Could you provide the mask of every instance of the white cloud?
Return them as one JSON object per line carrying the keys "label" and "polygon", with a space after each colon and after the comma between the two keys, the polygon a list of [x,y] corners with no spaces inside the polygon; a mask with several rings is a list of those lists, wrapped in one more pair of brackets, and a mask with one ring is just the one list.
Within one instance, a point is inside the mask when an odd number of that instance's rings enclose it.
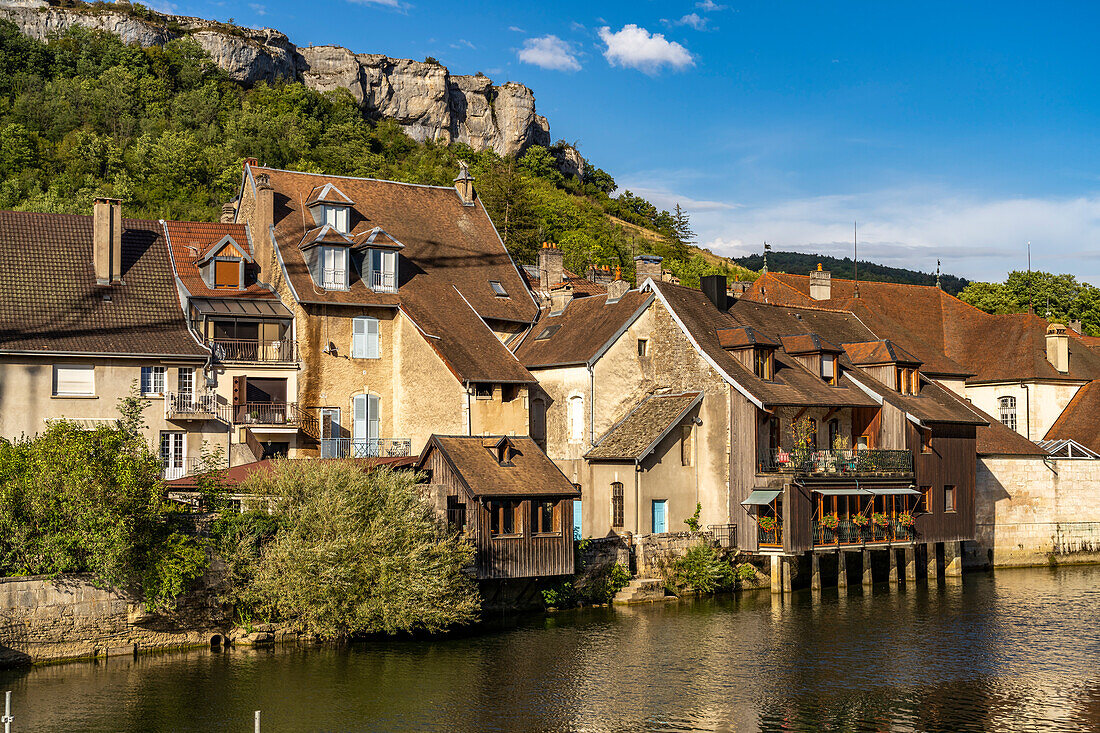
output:
{"label": "white cloud", "polygon": [[637,69],[648,74],[654,74],[666,65],[675,69],[682,69],[694,65],[694,60],[690,52],[679,43],[667,40],[662,34],[651,32],[634,24],[629,24],[613,34],[607,26],[600,28],[599,35],[607,47],[603,54],[612,66],[620,66]]}
{"label": "white cloud", "polygon": [[712,0],[702,0],[702,2],[697,2],[695,6],[707,12],[724,10],[728,6],[717,4]]}
{"label": "white cloud", "polygon": [[353,3],[367,5],[376,5],[381,7],[385,7],[402,10],[409,7],[397,0],[349,0]]}
{"label": "white cloud", "polygon": [[571,46],[566,42],[554,35],[548,35],[541,37],[524,40],[523,48],[518,52],[518,56],[521,61],[547,69],[566,71],[575,71],[580,70],[581,66],[576,57]]}
{"label": "white cloud", "polygon": [[521,33],[525,33],[525,31],[521,28],[513,25],[508,27],[509,31]]}
{"label": "white cloud", "polygon": [[708,18],[703,17],[696,13],[691,13],[683,16],[677,23],[677,25],[686,25],[698,31],[705,30],[708,20]]}
{"label": "white cloud", "polygon": [[471,42],[465,39],[460,39],[455,43],[450,44],[451,48],[456,49],[467,48],[472,50],[476,50],[476,46]]}
{"label": "white cloud", "polygon": [[263,16],[267,14],[267,11],[264,5],[257,3],[249,3],[249,7],[257,14]]}
{"label": "white cloud", "polygon": [[179,8],[175,3],[169,2],[166,0],[153,0],[150,2],[146,3],[149,7],[161,13],[172,15],[178,13]]}

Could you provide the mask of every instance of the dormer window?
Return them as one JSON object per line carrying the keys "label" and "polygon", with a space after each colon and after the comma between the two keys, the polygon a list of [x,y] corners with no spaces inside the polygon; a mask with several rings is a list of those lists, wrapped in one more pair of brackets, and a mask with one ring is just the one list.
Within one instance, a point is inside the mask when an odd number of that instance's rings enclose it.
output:
{"label": "dormer window", "polygon": [[370,267],[367,281],[372,290],[376,292],[383,292],[390,293],[397,292],[397,252],[392,250],[370,249],[369,254]]}
{"label": "dormer window", "polygon": [[507,292],[500,281],[488,281],[494,293],[498,297],[509,297]]}
{"label": "dormer window", "polygon": [[242,261],[238,258],[217,258],[214,262],[214,289],[240,289],[241,285],[241,270]]}
{"label": "dormer window", "polygon": [[338,246],[323,246],[321,250],[322,280],[321,285],[327,290],[348,290],[347,248]]}
{"label": "dormer window", "polygon": [[349,230],[349,209],[345,206],[339,206],[326,204],[321,207],[322,216],[320,224],[330,226],[342,233],[347,233]]}
{"label": "dormer window", "polygon": [[834,354],[822,353],[821,358],[821,377],[829,384],[835,386],[839,384],[839,369],[837,357]]}
{"label": "dormer window", "polygon": [[774,353],[772,349],[758,347],[753,348],[753,369],[755,374],[760,378],[766,380],[772,380],[774,376]]}
{"label": "dormer window", "polygon": [[253,263],[252,259],[247,253],[231,236],[227,235],[207,248],[195,261],[203,280],[207,287],[213,290],[242,290],[245,286],[245,271],[246,263]]}
{"label": "dormer window", "polygon": [[330,226],[338,232],[346,234],[350,232],[350,210],[355,203],[334,185],[329,182],[316,187],[311,191],[305,203],[306,207],[311,211],[316,226]]}
{"label": "dormer window", "polygon": [[919,393],[919,370],[914,367],[897,367],[897,389],[899,393],[915,395]]}
{"label": "dormer window", "polygon": [[511,440],[507,437],[502,437],[496,444],[490,447],[499,465],[503,467],[514,467],[512,459],[517,451]]}

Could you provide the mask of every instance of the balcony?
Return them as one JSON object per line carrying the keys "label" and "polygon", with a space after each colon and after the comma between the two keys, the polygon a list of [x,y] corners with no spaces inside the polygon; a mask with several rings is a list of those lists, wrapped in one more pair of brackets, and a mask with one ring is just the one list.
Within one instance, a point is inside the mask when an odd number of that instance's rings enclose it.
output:
{"label": "balcony", "polygon": [[318,418],[299,408],[298,403],[288,402],[251,402],[234,405],[233,423],[257,426],[297,427],[305,434],[315,438],[319,435],[319,422]]}
{"label": "balcony", "polygon": [[829,478],[858,477],[904,477],[913,475],[913,454],[907,450],[861,449],[810,451],[804,452],[782,450],[761,452],[758,462],[758,473],[787,473],[802,476]]}
{"label": "balcony", "polygon": [[389,293],[397,293],[396,275],[392,272],[371,271],[371,289],[376,292]]}
{"label": "balcony", "polygon": [[278,340],[264,341],[253,339],[209,339],[208,344],[217,360],[223,363],[245,362],[250,363],[276,363],[295,364],[298,359],[297,343],[290,338]]}
{"label": "balcony", "polygon": [[861,527],[847,518],[838,519],[835,527],[829,527],[817,520],[812,521],[813,543],[816,547],[899,543],[910,543],[915,541],[916,535],[913,527],[902,525],[895,517],[889,517],[885,523],[870,521]]}
{"label": "balcony", "polygon": [[781,521],[772,527],[757,526],[758,534],[758,545],[762,548],[782,548],[783,544],[783,533]]}
{"label": "balcony", "polygon": [[406,457],[411,455],[411,439],[359,439],[337,438],[325,438],[321,441],[321,458],[366,458],[389,457]]}
{"label": "balcony", "polygon": [[178,457],[171,459],[161,458],[161,479],[167,481],[181,478],[193,475],[203,468],[202,457]]}
{"label": "balcony", "polygon": [[217,395],[213,393],[191,393],[167,392],[164,399],[165,407],[165,419],[170,420],[219,420],[227,424],[231,422],[232,411],[230,406],[226,404],[219,404]]}

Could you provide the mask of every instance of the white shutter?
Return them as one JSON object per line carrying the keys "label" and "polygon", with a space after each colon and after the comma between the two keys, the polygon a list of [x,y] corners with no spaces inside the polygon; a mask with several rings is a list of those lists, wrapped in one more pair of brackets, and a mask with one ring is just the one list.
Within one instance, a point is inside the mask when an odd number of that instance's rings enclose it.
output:
{"label": "white shutter", "polygon": [[383,252],[383,260],[384,284],[387,289],[395,289],[397,284],[396,279],[396,252],[390,251]]}
{"label": "white shutter", "polygon": [[94,385],[94,366],[88,365],[59,365],[54,367],[54,395],[63,395],[91,396],[95,394]]}
{"label": "white shutter", "polygon": [[368,395],[368,439],[373,443],[379,440],[380,436],[380,398],[375,395]]}
{"label": "white shutter", "polygon": [[365,321],[366,330],[365,335],[365,358],[377,359],[380,358],[380,348],[379,325],[378,319],[372,318],[366,318]]}
{"label": "white shutter", "polygon": [[355,317],[353,320],[353,334],[351,356],[354,358],[367,358],[367,342],[368,320],[372,320],[364,317]]}
{"label": "white shutter", "polygon": [[367,395],[355,395],[353,399],[352,422],[352,446],[351,457],[364,457],[368,456],[367,447],[367,414],[368,410]]}

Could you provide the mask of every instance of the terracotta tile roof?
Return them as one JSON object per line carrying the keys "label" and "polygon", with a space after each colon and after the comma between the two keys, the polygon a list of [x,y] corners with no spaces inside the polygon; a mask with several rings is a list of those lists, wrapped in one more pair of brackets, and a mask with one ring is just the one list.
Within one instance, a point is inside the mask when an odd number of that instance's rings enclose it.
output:
{"label": "terracotta tile roof", "polygon": [[598,439],[595,447],[585,455],[585,459],[602,460],[622,460],[637,461],[648,455],[669,432],[684,420],[688,413],[702,401],[703,392],[693,391],[680,394],[652,395],[642,401]]}
{"label": "terracotta tile roof", "polygon": [[96,286],[93,258],[93,219],[89,216],[0,212],[0,351],[41,351],[97,354],[166,355],[205,358],[209,353],[193,339],[186,327],[160,222],[122,219],[122,284]]}
{"label": "terracotta tile roof", "polygon": [[744,348],[758,345],[773,348],[779,348],[779,342],[756,329],[749,327],[737,327],[735,328],[724,328],[716,330],[716,336],[720,345],[726,349]]}
{"label": "terracotta tile roof", "polygon": [[[567,269],[563,269],[563,282],[573,285],[575,298],[606,294],[607,290],[606,285],[600,284],[578,275]],[[538,265],[523,265],[521,270],[527,284],[534,291],[539,292],[541,285]]]}
{"label": "terracotta tile roof", "polygon": [[191,296],[209,298],[277,299],[277,295],[258,281],[264,279],[256,268],[246,267],[246,281],[248,285],[244,290],[210,289],[202,279],[200,270],[196,262],[202,255],[228,235],[249,258],[255,255],[247,226],[240,224],[171,221],[164,221],[163,225],[167,235],[167,239],[176,274],[185,289]]}
{"label": "terracotta tile roof", "polygon": [[920,392],[916,395],[902,394],[893,389],[882,384],[863,372],[857,372],[854,378],[884,401],[895,406],[923,422],[960,424],[980,426],[987,424],[987,419],[968,402],[960,398],[954,393],[931,380],[922,379],[920,383]]}
{"label": "terracotta tile roof", "polygon": [[818,353],[828,353],[839,354],[844,352],[844,348],[837,344],[815,333],[803,333],[794,335],[780,336],[780,341],[785,352],[794,355]]}
{"label": "terracotta tile roof", "polygon": [[1043,440],[1071,439],[1091,450],[1100,452],[1100,381],[1092,381],[1080,388],[1045,435]]}
{"label": "terracotta tile roof", "polygon": [[417,462],[417,468],[423,468],[431,450],[438,450],[474,496],[554,496],[571,498],[580,496],[577,488],[529,437],[507,436],[516,451],[511,455],[510,466],[502,466],[497,460],[494,447],[503,436],[450,436],[432,435]]}
{"label": "terracotta tile roof", "polygon": [[[618,300],[607,304],[607,294],[572,300],[561,314],[550,315],[549,309],[544,309],[539,318],[516,349],[516,357],[530,368],[574,364],[586,364],[598,355],[606,345],[640,313],[653,299],[652,294],[631,290]],[[544,338],[538,338],[544,334],[549,334]]]}
{"label": "terracotta tile roof", "polygon": [[918,365],[922,363],[920,359],[889,340],[879,340],[866,342],[848,343],[843,344],[845,352],[852,363],[860,366],[890,364],[903,364]]}
{"label": "terracotta tile roof", "polygon": [[[240,485],[248,476],[257,471],[270,472],[275,464],[276,459],[263,459],[225,469],[221,474],[221,478],[225,486],[231,490]],[[411,468],[417,460],[416,455],[406,457],[348,458],[344,459],[323,459],[347,461],[361,466],[364,472],[374,468],[385,466],[396,469],[401,468]],[[193,491],[198,490],[197,476],[187,476],[163,482],[170,491]],[[306,458],[307,459],[277,459],[280,460],[319,460]]]}
{"label": "terracotta tile roof", "polygon": [[809,276],[768,273],[757,280],[742,297],[747,300],[783,305],[824,308],[852,312],[874,333],[876,339],[890,339],[919,358],[926,374],[965,377],[972,383],[1026,379],[1072,379],[1089,380],[1100,377],[1100,356],[1087,347],[1079,334],[1070,331],[1071,347],[1070,370],[1068,375],[1059,374],[1046,359],[1045,336],[1048,322],[1032,314],[988,314],[932,286],[874,282],[859,282],[860,299],[855,298],[855,281],[835,278],[831,280],[831,299],[818,301],[809,297]]}
{"label": "terracotta tile roof", "polygon": [[[402,302],[405,293],[415,291],[426,278],[458,289],[482,318],[529,323],[538,310],[523,280],[504,247],[481,203],[465,207],[454,188],[413,185],[389,181],[333,176],[249,167],[247,185],[252,185],[256,173],[266,173],[274,192],[274,228],[281,259],[298,298],[303,302],[395,306]],[[322,291],[316,288],[299,247],[307,231],[315,228],[313,217],[305,208],[305,202],[317,187],[331,182],[355,202],[349,218],[352,238],[378,227],[405,245],[399,256],[399,294],[375,293],[366,286],[353,269],[348,291]],[[500,281],[509,297],[497,297],[488,282]]]}

